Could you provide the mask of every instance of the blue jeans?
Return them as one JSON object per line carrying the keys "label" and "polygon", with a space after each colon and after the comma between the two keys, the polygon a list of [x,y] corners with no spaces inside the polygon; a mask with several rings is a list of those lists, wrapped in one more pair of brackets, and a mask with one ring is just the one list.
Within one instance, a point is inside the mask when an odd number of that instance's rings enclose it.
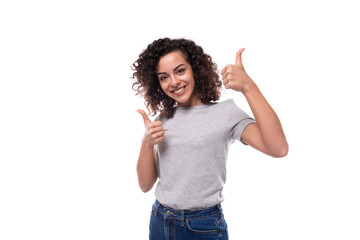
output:
{"label": "blue jeans", "polygon": [[152,207],[149,230],[149,240],[200,240],[204,239],[211,240],[228,240],[227,224],[224,218],[223,212],[220,204],[203,210],[195,210],[191,211],[185,210],[176,210],[163,206],[156,200]]}

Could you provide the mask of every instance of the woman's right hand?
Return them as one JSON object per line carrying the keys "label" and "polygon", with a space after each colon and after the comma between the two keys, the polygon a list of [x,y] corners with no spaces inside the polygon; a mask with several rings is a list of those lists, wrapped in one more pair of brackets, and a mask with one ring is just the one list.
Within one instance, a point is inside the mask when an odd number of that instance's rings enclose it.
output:
{"label": "woman's right hand", "polygon": [[144,141],[151,146],[155,146],[154,145],[159,143],[164,140],[164,137],[165,131],[163,130],[162,123],[161,121],[157,121],[151,122],[151,121],[143,110],[139,109],[136,111],[138,112],[142,115],[144,122],[145,128],[146,130],[144,136]]}

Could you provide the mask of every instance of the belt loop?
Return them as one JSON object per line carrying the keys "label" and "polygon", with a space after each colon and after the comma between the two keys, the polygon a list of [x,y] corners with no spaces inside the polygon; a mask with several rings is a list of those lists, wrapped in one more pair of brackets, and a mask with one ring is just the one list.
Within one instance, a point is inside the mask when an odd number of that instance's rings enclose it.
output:
{"label": "belt loop", "polygon": [[185,225],[184,216],[184,210],[181,210],[181,226],[184,226]]}
{"label": "belt loop", "polygon": [[155,216],[157,216],[158,209],[160,205],[160,203],[158,202],[155,208]]}

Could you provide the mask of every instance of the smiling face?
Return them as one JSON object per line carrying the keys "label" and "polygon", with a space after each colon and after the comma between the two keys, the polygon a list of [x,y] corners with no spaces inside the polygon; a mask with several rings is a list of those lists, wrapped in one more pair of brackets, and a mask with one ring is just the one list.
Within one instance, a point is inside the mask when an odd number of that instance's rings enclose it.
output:
{"label": "smiling face", "polygon": [[202,105],[200,98],[196,97],[194,93],[195,83],[192,68],[185,58],[180,50],[175,51],[171,52],[160,58],[157,67],[157,74],[161,88],[166,94],[177,102],[179,106],[183,106]]}

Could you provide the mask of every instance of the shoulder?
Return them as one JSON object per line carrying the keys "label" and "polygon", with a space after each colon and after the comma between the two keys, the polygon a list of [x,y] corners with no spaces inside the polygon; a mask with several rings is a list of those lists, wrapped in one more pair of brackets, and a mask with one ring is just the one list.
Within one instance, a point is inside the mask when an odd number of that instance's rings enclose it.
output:
{"label": "shoulder", "polygon": [[235,103],[234,99],[228,99],[223,101],[218,103],[218,104],[229,105],[234,105]]}
{"label": "shoulder", "polygon": [[219,108],[221,112],[220,114],[223,116],[227,116],[232,119],[241,119],[250,118],[250,116],[240,107],[238,105],[235,101],[234,99],[228,99],[224,101],[220,103],[219,103],[222,107]]}
{"label": "shoulder", "polygon": [[235,99],[228,99],[221,102],[218,102],[217,105],[219,109],[226,110],[237,109],[239,108],[236,104],[234,100]]}
{"label": "shoulder", "polygon": [[209,116],[210,117],[215,118],[219,118],[224,119],[227,121],[235,114],[233,113],[239,111],[237,110],[238,108],[233,99],[226,99],[226,100],[219,102],[214,103],[211,107],[209,107],[207,111],[206,111]]}

